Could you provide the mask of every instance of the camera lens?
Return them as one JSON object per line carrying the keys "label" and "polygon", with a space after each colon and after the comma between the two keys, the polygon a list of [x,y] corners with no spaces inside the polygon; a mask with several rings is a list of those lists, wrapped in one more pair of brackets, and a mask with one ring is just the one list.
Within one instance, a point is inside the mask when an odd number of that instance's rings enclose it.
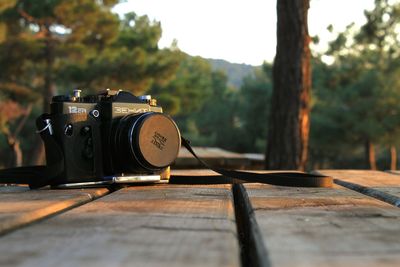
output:
{"label": "camera lens", "polygon": [[180,137],[180,133],[174,121],[168,116],[161,113],[149,112],[138,114],[131,114],[126,116],[120,120],[115,136],[114,151],[119,157],[121,172],[154,171],[160,170],[172,164],[175,160],[179,152],[181,142]]}

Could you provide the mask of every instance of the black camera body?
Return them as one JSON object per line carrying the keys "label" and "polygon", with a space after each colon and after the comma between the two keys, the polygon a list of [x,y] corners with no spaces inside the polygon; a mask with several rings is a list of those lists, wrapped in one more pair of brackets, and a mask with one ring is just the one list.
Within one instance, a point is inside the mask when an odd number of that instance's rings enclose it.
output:
{"label": "black camera body", "polygon": [[80,96],[80,90],[75,90],[72,96],[54,96],[50,107],[51,113],[41,117],[46,122],[37,125],[46,125],[38,129],[45,144],[47,166],[56,165],[59,160],[56,155],[62,154],[63,169],[54,180],[53,184],[63,184],[101,181],[108,176],[125,176],[131,174],[150,175],[161,174],[173,163],[178,154],[181,142],[179,129],[170,117],[162,113],[162,108],[156,104],[156,100],[148,96],[137,97],[126,91],[120,91],[107,90],[96,95]]}

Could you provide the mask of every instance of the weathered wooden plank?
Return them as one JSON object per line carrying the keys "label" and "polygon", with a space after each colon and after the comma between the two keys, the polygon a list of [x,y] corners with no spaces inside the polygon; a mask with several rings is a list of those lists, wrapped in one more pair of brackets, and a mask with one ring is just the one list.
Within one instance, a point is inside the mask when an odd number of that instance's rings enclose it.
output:
{"label": "weathered wooden plank", "polygon": [[255,217],[267,250],[267,256],[269,263],[273,266],[398,266],[400,262],[400,228],[399,220],[400,216],[400,209],[350,190],[336,186],[332,189],[322,188],[294,188],[280,187],[256,184],[246,184],[245,186],[254,211]]}
{"label": "weathered wooden plank", "polygon": [[400,186],[400,176],[392,174],[387,172],[368,170],[319,170],[316,172],[326,175],[333,177],[333,178],[366,186],[373,187],[386,187],[391,188],[395,187]]}
{"label": "weathered wooden plank", "polygon": [[125,188],[89,203],[52,218],[2,237],[0,241],[0,266],[148,266],[240,266],[239,254],[230,187],[226,185],[211,186],[152,185]]}
{"label": "weathered wooden plank", "polygon": [[0,186],[0,235],[19,228],[23,226],[44,218],[86,203],[106,194],[110,191],[106,188],[77,190],[51,190],[47,189],[37,190],[31,190],[26,186]]}
{"label": "weathered wooden plank", "polygon": [[[242,169],[251,166],[252,160],[242,154],[224,150],[219,148],[213,147],[194,147],[193,149],[198,156],[209,164],[216,166]],[[182,147],[172,168],[188,169],[186,168],[203,168],[199,161],[191,155],[189,151]]]}
{"label": "weathered wooden plank", "polygon": [[387,170],[386,172],[393,174],[400,175],[400,171],[398,170]]}
{"label": "weathered wooden plank", "polygon": [[219,175],[219,174],[209,169],[196,169],[180,170],[172,169],[171,171],[171,175],[175,175],[200,176],[210,176]]}
{"label": "weathered wooden plank", "polygon": [[316,172],[333,177],[335,179],[335,183],[344,186],[348,188],[381,200],[396,206],[399,207],[400,205],[400,176],[393,174],[385,172],[368,170],[320,170]]}

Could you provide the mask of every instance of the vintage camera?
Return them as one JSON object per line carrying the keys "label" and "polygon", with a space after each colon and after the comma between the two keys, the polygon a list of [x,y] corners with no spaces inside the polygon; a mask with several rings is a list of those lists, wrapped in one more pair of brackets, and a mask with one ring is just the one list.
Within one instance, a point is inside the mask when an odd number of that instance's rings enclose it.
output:
{"label": "vintage camera", "polygon": [[126,91],[120,90],[116,91],[107,89],[106,91],[93,95],[81,96],[81,90],[75,90],[72,96],[60,95],[53,97],[50,109],[50,114],[42,115],[38,124],[38,129],[45,144],[47,166],[57,166],[62,159],[63,170],[52,181],[53,185],[76,183],[100,183],[113,179],[113,181],[157,181],[175,160],[178,154],[181,143],[180,131],[174,121],[168,116],[162,113],[162,108],[149,96],[137,97]]}

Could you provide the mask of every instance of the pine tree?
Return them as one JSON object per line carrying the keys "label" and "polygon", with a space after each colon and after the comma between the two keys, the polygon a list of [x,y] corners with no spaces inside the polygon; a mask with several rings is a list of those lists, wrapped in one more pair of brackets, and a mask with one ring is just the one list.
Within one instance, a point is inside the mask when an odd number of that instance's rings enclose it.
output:
{"label": "pine tree", "polygon": [[[157,45],[161,35],[161,28],[159,23],[150,21],[146,16],[137,16],[133,13],[127,15],[122,19],[112,12],[112,8],[119,0],[52,0],[42,1],[20,0],[3,0],[0,5],[0,74],[0,100],[6,101],[13,95],[23,92],[20,96],[33,95],[41,97],[36,98],[30,97],[25,105],[41,103],[43,112],[48,112],[53,95],[63,93],[77,87],[93,92],[107,88],[126,89],[136,93],[142,93],[149,89],[153,83],[166,83],[173,75],[179,63],[179,57],[175,57],[175,52],[168,49],[159,50]],[[42,160],[43,156],[43,149],[38,146],[37,151],[31,153],[34,159]],[[35,164],[40,162],[30,162]]]}
{"label": "pine tree", "polygon": [[310,121],[310,100],[311,78],[310,51],[309,47],[310,39],[308,32],[307,16],[309,5],[309,0],[279,0],[277,4],[277,49],[273,67],[273,89],[267,142],[266,159],[266,168],[271,169],[297,169],[304,170],[307,159],[307,155]]}

